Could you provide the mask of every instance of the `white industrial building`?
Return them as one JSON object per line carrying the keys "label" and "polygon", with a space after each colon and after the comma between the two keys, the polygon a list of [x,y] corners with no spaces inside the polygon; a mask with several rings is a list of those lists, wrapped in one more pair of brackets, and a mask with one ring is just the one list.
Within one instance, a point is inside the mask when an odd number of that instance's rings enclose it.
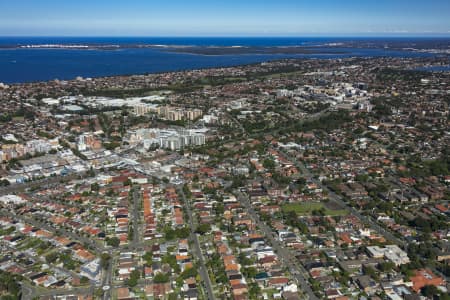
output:
{"label": "white industrial building", "polygon": [[378,246],[373,246],[367,247],[367,250],[370,256],[376,258],[383,258],[387,259],[392,262],[397,266],[399,266],[403,264],[406,264],[410,262],[410,260],[406,252],[401,249],[396,245],[388,245],[383,248],[382,248]]}
{"label": "white industrial building", "polygon": [[197,146],[204,145],[206,142],[205,130],[199,129],[200,130],[192,129],[183,129],[179,130],[171,129],[140,129],[135,134],[130,137],[130,142],[143,142],[145,150],[155,146],[162,148],[173,150],[179,150],[191,146]]}

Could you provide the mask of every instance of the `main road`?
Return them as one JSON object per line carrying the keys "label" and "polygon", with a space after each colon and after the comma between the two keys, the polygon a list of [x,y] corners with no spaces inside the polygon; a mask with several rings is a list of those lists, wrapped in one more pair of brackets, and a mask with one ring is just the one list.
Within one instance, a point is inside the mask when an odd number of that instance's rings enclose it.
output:
{"label": "main road", "polygon": [[88,173],[74,173],[66,175],[60,175],[54,176],[32,181],[21,183],[14,184],[7,186],[0,187],[0,195],[4,195],[8,194],[21,192],[29,188],[38,188],[49,187],[58,184],[62,181],[63,182],[67,182],[75,179],[82,178],[86,177]]}

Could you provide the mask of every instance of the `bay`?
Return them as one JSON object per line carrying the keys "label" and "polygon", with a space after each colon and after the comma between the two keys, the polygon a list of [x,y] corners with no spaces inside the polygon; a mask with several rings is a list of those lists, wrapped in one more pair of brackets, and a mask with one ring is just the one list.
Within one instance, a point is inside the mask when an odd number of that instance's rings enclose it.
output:
{"label": "bay", "polygon": [[[363,48],[359,47],[343,48],[324,48],[326,53],[320,53],[320,48],[314,48],[316,52],[312,54],[254,54],[210,55],[193,54],[167,51],[162,45],[191,46],[207,47],[214,46],[283,47],[296,46],[320,47],[328,43],[339,43],[351,40],[347,38],[110,38],[102,37],[98,38],[66,37],[37,37],[27,38],[1,37],[0,42],[0,82],[9,83],[44,81],[56,79],[65,80],[73,79],[78,76],[87,77],[95,77],[153,73],[230,66],[257,63],[272,60],[290,58],[335,58],[358,57],[378,57],[382,56],[397,57],[421,57],[432,56],[428,53],[378,48]],[[120,45],[119,49],[115,50],[93,49],[56,49],[42,48],[32,49],[19,47],[26,45],[46,45],[44,44],[71,45]],[[160,45],[155,48],[140,48],[126,45]],[[385,40],[375,40],[371,39],[366,41],[381,43]],[[367,42],[362,38],[355,41],[362,43]]]}

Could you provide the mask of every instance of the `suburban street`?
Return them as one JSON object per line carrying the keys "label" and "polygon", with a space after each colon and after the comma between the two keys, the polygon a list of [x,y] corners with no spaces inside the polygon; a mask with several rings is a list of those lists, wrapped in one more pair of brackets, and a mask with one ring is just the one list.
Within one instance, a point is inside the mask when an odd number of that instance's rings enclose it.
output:
{"label": "suburban street", "polygon": [[191,209],[191,205],[189,199],[187,199],[182,189],[183,188],[178,187],[178,193],[182,196],[185,206],[187,213],[189,219],[190,233],[189,239],[194,243],[194,247],[195,253],[199,263],[199,273],[203,283],[206,290],[207,296],[209,300],[215,300],[216,298],[214,294],[213,286],[208,274],[208,272],[203,255],[201,249],[200,242],[199,244],[198,236],[195,232],[195,226],[193,218],[193,213]]}
{"label": "suburban street", "polygon": [[141,198],[140,193],[140,189],[136,188],[132,188],[132,214],[133,234],[131,244],[130,246],[136,250],[140,244],[142,235],[141,234],[141,222],[140,224],[141,216],[140,204]]}
{"label": "suburban street", "polygon": [[94,291],[94,286],[82,287],[76,287],[68,289],[46,290],[42,290],[26,282],[22,283],[22,298],[27,300],[36,298],[34,297],[47,296],[63,296],[78,295],[82,294],[87,295],[92,295]]}
{"label": "suburban street", "polygon": [[307,299],[312,299],[310,300],[318,299],[312,290],[308,281],[309,276],[306,270],[301,265],[292,253],[282,245],[281,245],[279,241],[274,238],[274,234],[270,227],[260,220],[259,216],[252,206],[247,195],[242,194],[241,192],[235,191],[235,195],[236,195],[239,201],[243,205],[257,225],[264,233],[268,241],[272,246],[278,255],[280,255],[283,264],[291,273],[295,278],[300,285],[302,290],[306,295]]}
{"label": "suburban street", "polygon": [[340,206],[348,210],[353,215],[357,217],[362,221],[370,226],[374,230],[385,237],[386,239],[396,243],[404,248],[406,246],[406,242],[394,236],[394,235],[383,228],[369,217],[362,215],[359,211],[352,207],[347,204],[341,197],[331,190],[319,180],[315,178],[311,172],[306,168],[304,164],[298,162],[298,160],[291,156],[287,153],[282,150],[280,152],[300,170],[307,180],[314,183],[327,193],[330,200],[336,202]]}
{"label": "suburban street", "polygon": [[115,263],[115,255],[113,255],[110,261],[106,270],[104,268],[102,271],[102,281],[101,286],[103,289],[103,298],[104,300],[111,299],[111,293],[113,285],[113,272],[114,268],[113,267]]}
{"label": "suburban street", "polygon": [[[78,241],[86,245],[94,251],[98,253],[101,253],[107,250],[103,246],[95,242],[90,239],[68,231],[68,230],[61,228],[57,229],[49,225],[43,223],[34,219],[29,218],[22,215],[13,215],[24,222],[41,229],[43,229],[54,233],[58,232],[63,235],[74,240],[74,241]],[[5,217],[11,216],[11,213],[4,210],[0,210],[0,216],[7,216]]]}

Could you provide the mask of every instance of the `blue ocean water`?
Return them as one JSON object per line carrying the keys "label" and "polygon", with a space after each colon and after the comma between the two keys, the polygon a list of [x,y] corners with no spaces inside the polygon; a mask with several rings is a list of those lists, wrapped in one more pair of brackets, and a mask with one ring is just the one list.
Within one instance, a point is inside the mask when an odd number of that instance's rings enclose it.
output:
{"label": "blue ocean water", "polygon": [[163,49],[123,47],[117,50],[100,50],[92,49],[88,50],[70,49],[42,49],[6,48],[6,46],[53,44],[100,45],[132,45],[139,44],[162,45],[218,46],[312,46],[358,39],[334,38],[105,38],[90,37],[86,38],[69,37],[59,38],[38,37],[24,38],[2,37],[0,41],[0,82],[9,83],[43,81],[55,79],[72,79],[78,76],[91,77],[152,73],[237,65],[254,63],[283,58],[340,58],[356,56],[367,57],[389,56],[394,57],[428,56],[432,54],[384,49],[346,48],[334,48],[335,54],[261,54],[219,55],[213,56],[168,52]]}

